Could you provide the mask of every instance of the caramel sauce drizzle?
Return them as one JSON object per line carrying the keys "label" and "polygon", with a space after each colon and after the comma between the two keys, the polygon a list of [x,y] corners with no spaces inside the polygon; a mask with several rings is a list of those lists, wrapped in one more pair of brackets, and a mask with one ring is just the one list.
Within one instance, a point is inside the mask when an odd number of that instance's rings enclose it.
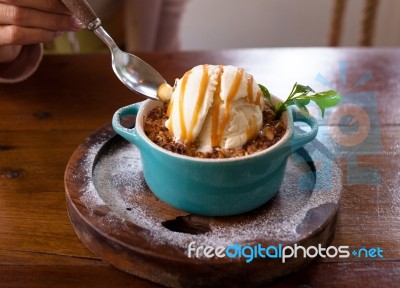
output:
{"label": "caramel sauce drizzle", "polygon": [[252,75],[248,75],[247,80],[247,93],[248,101],[251,105],[253,102],[253,77]]}
{"label": "caramel sauce drizzle", "polygon": [[230,118],[231,103],[236,95],[240,85],[243,76],[244,70],[241,68],[239,68],[236,74],[232,85],[227,97],[225,105],[225,110],[224,117],[219,127],[216,139],[217,146],[219,146],[222,140],[222,137],[227,124]]}
{"label": "caramel sauce drizzle", "polygon": [[198,121],[200,109],[202,108],[207,90],[209,78],[208,71],[208,65],[206,64],[202,66],[203,74],[201,80],[199,92],[196,103],[194,108],[192,120],[190,126],[187,137],[186,139],[182,138],[182,140],[185,140],[185,143],[191,143],[194,141],[193,130]]}
{"label": "caramel sauce drizzle", "polygon": [[169,117],[170,117],[173,107],[173,101],[174,103],[173,98],[174,97],[171,97],[168,107],[166,115]]}
{"label": "caramel sauce drizzle", "polygon": [[261,105],[262,93],[261,91],[258,91],[256,95],[256,103],[259,105]]}
{"label": "caramel sauce drizzle", "polygon": [[184,101],[186,89],[187,84],[189,76],[192,72],[191,70],[187,72],[186,72],[182,79],[179,101],[180,105],[179,106],[179,115],[181,134],[181,140],[186,139],[187,131],[185,123],[184,112]]}
{"label": "caramel sauce drizzle", "polygon": [[218,139],[219,139],[218,135],[219,113],[219,108],[220,104],[222,101],[220,96],[221,90],[221,78],[224,71],[223,70],[223,66],[219,64],[220,71],[218,75],[217,76],[217,84],[213,99],[213,104],[210,110],[210,112],[212,116],[211,139],[211,143],[212,147],[215,147],[219,145]]}
{"label": "caramel sauce drizzle", "polygon": [[258,133],[257,125],[255,117],[251,117],[248,128],[246,131],[247,141],[248,141],[256,137]]}

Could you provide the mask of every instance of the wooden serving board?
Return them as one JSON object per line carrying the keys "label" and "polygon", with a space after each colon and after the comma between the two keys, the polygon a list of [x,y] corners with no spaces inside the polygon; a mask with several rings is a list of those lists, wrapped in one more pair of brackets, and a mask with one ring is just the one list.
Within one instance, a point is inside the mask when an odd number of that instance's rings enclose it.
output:
{"label": "wooden serving board", "polygon": [[227,247],[234,244],[255,246],[261,244],[263,248],[273,245],[278,248],[279,244],[286,246],[301,245],[305,247],[322,245],[328,247],[334,233],[342,188],[342,176],[340,170],[324,146],[316,140],[290,156],[283,186],[275,198],[255,211],[237,216],[225,217],[207,217],[189,214],[171,207],[157,199],[151,192],[144,181],[139,151],[136,147],[115,134],[111,126],[106,126],[94,133],[75,150],[66,169],[65,180],[67,207],[71,222],[80,240],[97,256],[119,269],[132,274],[169,287],[249,287],[264,284],[280,276],[296,271],[314,259],[310,257],[287,258],[284,264],[281,258],[255,258],[249,263],[245,263],[249,258],[223,258],[188,255],[188,245],[193,242],[192,247],[207,246],[220,246]]}

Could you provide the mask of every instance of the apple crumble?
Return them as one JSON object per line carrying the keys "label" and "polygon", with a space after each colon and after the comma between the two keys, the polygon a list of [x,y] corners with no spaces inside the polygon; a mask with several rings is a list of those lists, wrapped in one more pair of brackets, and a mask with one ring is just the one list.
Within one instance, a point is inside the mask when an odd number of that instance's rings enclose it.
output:
{"label": "apple crumble", "polygon": [[263,117],[263,123],[262,128],[254,139],[249,141],[240,149],[227,149],[218,147],[214,147],[211,152],[202,152],[198,151],[198,147],[194,141],[194,143],[186,144],[175,141],[165,124],[168,118],[167,113],[168,104],[166,102],[163,107],[159,107],[155,108],[149,113],[144,122],[144,131],[148,138],[157,145],[169,151],[182,155],[201,158],[227,158],[244,156],[253,154],[266,149],[278,142],[286,132],[285,125],[279,120],[275,120],[275,113],[271,108],[268,103],[265,103],[262,113]]}

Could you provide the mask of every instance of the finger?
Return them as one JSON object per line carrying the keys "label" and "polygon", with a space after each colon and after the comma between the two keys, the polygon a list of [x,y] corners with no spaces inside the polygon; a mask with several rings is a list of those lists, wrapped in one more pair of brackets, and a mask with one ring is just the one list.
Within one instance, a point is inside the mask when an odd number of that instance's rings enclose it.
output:
{"label": "finger", "polygon": [[52,40],[63,33],[58,31],[57,32],[39,28],[29,28],[11,25],[2,25],[0,28],[0,46],[11,45],[27,45],[31,44],[47,42]]}
{"label": "finger", "polygon": [[74,31],[82,29],[83,25],[78,23],[72,15],[45,12],[34,9],[9,5],[0,2],[0,25],[15,25],[24,27],[41,28],[49,30],[58,31],[67,31],[69,30]]}
{"label": "finger", "polygon": [[7,45],[9,46],[4,46],[0,47],[0,63],[5,63],[14,61],[18,56],[20,53],[22,46],[18,45]]}
{"label": "finger", "polygon": [[67,14],[71,14],[71,13],[65,5],[59,0],[42,0],[38,1],[26,0],[0,0],[1,3],[3,3],[15,6],[30,8],[43,11],[55,13]]}

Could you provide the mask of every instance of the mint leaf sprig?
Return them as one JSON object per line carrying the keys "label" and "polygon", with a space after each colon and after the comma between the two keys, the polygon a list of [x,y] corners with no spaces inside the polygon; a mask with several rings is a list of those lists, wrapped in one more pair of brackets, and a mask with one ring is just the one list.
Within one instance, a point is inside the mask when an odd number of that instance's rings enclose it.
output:
{"label": "mint leaf sprig", "polygon": [[[325,109],[332,107],[336,105],[342,100],[342,96],[335,91],[331,90],[316,93],[311,87],[295,83],[287,99],[283,103],[278,102],[274,108],[276,114],[274,119],[279,119],[284,111],[286,111],[287,107],[292,105],[296,105],[299,109],[303,111],[309,116],[309,112],[306,106],[312,101],[321,109],[321,114],[324,118]],[[259,83],[259,86],[265,98],[271,105],[273,107],[270,94],[267,88]]]}

